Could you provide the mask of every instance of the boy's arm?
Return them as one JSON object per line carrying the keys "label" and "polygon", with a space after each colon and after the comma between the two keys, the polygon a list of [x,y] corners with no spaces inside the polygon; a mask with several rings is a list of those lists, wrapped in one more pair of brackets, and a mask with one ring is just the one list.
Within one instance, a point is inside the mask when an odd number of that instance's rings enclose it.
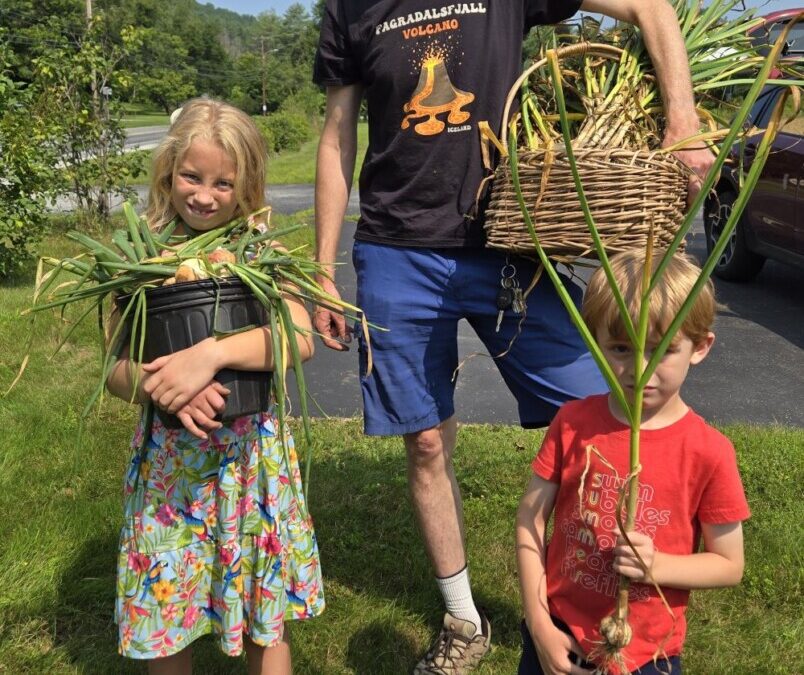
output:
{"label": "boy's arm", "polygon": [[[654,550],[652,541],[649,536],[635,532],[628,534],[650,571],[653,580],[661,586],[684,589],[702,589],[732,586],[738,584],[742,578],[744,563],[742,522],[721,524],[701,523],[705,551],[686,555],[669,554]],[[615,557],[614,569],[635,581],[649,583],[643,569],[624,540],[620,538],[614,551]]]}
{"label": "boy's arm", "polygon": [[526,624],[536,647],[540,662],[546,673],[585,673],[589,672],[571,663],[568,655],[571,650],[583,658],[583,651],[574,639],[554,626],[550,616],[547,602],[545,561],[546,555],[546,526],[552,512],[559,485],[537,476],[533,476],[520,503],[517,513],[516,530],[517,563]]}

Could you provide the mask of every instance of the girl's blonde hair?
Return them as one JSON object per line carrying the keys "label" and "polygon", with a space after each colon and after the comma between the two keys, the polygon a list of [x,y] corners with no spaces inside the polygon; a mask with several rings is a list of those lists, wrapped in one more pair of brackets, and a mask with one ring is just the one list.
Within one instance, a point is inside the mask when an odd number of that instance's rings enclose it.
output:
{"label": "girl's blonde hair", "polygon": [[[689,295],[702,270],[686,255],[676,254],[670,261],[650,297],[649,308],[649,331],[659,335],[663,335]],[[626,339],[627,334],[616,302],[608,284],[604,271],[602,267],[595,271],[591,278],[583,300],[582,313],[584,320],[594,336],[604,326],[611,335],[621,339]],[[636,324],[638,319],[645,255],[643,251],[633,251],[615,255],[610,260],[614,278],[622,294],[632,320]],[[679,330],[696,345],[700,344],[710,331],[714,320],[716,306],[713,284],[708,279]],[[658,254],[653,257],[652,272],[657,268],[662,256]]]}
{"label": "girl's blonde hair", "polygon": [[264,195],[266,160],[266,148],[262,136],[249,116],[234,106],[206,97],[190,100],[182,109],[171,126],[167,135],[154,152],[152,167],[152,174],[146,218],[151,228],[158,229],[169,223],[177,214],[171,202],[171,194],[173,179],[184,156],[194,140],[198,138],[218,144],[235,164],[234,194],[237,205],[235,216],[248,215],[264,207]]}

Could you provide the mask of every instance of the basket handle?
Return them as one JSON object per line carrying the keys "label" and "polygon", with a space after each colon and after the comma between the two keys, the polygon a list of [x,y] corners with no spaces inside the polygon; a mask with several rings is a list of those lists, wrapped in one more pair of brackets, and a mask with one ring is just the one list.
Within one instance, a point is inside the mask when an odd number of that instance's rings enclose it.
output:
{"label": "basket handle", "polygon": [[[623,49],[610,45],[599,43],[582,42],[577,44],[570,45],[553,50],[559,59],[582,54],[589,54],[612,59],[620,59],[623,53]],[[500,129],[499,141],[502,143],[506,156],[508,151],[508,140],[507,129],[511,107],[520,87],[534,71],[547,63],[547,57],[534,63],[523,72],[512,86],[507,98]]]}

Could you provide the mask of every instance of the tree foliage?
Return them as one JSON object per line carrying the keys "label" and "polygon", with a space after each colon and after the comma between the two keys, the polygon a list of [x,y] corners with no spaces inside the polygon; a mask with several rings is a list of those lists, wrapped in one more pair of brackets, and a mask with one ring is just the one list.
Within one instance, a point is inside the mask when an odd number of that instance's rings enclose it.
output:
{"label": "tree foliage", "polygon": [[282,16],[271,10],[255,16],[241,15],[192,0],[93,0],[94,17],[88,23],[83,0],[2,0],[0,7],[0,249],[0,277],[19,265],[42,231],[47,199],[66,193],[90,221],[106,217],[110,194],[125,194],[127,177],[141,171],[142,154],[124,152],[125,134],[121,124],[123,104],[138,104],[171,112],[189,98],[206,94],[227,100],[260,118],[273,150],[296,147],[312,135],[310,120],[321,114],[324,96],[310,81],[324,0],[317,0],[311,13],[300,4],[291,5]]}
{"label": "tree foliage", "polygon": [[43,197],[51,193],[55,179],[53,166],[56,159],[46,141],[49,136],[50,124],[45,100],[9,77],[12,54],[6,33],[0,30],[0,279],[19,269],[32,256],[33,248],[41,238],[46,226],[46,220],[42,204]]}

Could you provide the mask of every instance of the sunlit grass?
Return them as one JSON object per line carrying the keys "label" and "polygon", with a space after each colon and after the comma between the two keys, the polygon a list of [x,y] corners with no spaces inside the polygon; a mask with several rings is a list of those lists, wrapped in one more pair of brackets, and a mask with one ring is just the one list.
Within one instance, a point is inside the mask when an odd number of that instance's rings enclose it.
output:
{"label": "sunlit grass", "polygon": [[[121,510],[121,481],[137,410],[112,398],[89,417],[79,438],[80,413],[99,373],[96,327],[89,322],[60,354],[48,360],[65,326],[56,315],[44,314],[33,327],[35,343],[27,373],[0,404],[0,672],[95,673],[145,672],[143,666],[117,657],[113,617],[115,558]],[[408,503],[403,450],[399,440],[364,437],[358,421],[333,419],[314,423],[314,460],[309,500],[320,543],[328,608],[321,618],[291,627],[296,673],[395,674],[409,672],[439,625],[442,609]],[[734,425],[723,429],[734,441],[753,516],[745,525],[747,560],[745,579],[737,589],[693,593],[684,671],[692,674],[789,673],[804,657],[804,607],[802,600],[804,513],[800,486],[804,478],[804,429]],[[478,673],[492,675],[515,673],[519,652],[518,624],[520,612],[513,543],[514,513],[542,434],[510,426],[468,425],[461,428],[455,468],[464,499],[471,573],[476,596],[492,617],[494,649]],[[0,391],[5,391],[17,372],[31,325],[18,314],[31,301],[31,274],[0,287]],[[244,663],[223,657],[207,638],[195,650],[198,673],[245,673]],[[64,256],[73,244],[57,233],[46,240],[43,251]],[[310,218],[300,213],[279,221]]]}

